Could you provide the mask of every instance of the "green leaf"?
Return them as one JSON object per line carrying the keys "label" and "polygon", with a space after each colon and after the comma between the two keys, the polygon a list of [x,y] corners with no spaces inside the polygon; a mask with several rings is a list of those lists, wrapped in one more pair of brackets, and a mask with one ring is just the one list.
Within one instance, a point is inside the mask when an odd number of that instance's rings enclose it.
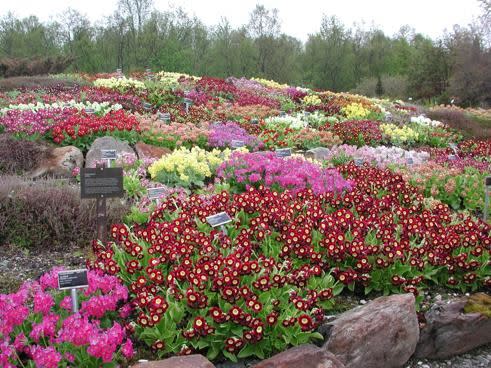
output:
{"label": "green leaf", "polygon": [[234,362],[237,362],[238,361],[237,357],[233,354],[225,350],[223,350],[223,355],[230,360]]}
{"label": "green leaf", "polygon": [[247,345],[243,347],[237,356],[239,358],[246,358],[251,356],[255,354],[255,349],[254,345],[250,344],[247,344]]}
{"label": "green leaf", "polygon": [[310,334],[310,337],[313,339],[317,339],[322,340],[324,339],[323,335],[318,332],[314,332]]}

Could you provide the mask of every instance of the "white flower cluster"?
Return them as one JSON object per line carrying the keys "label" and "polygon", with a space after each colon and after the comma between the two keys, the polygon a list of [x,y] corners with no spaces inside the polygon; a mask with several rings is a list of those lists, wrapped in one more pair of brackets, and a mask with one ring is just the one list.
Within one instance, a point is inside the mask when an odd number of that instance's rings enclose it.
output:
{"label": "white flower cluster", "polygon": [[41,102],[25,104],[10,105],[6,108],[0,109],[0,114],[4,114],[10,110],[20,110],[25,111],[29,110],[34,111],[49,109],[62,108],[75,108],[79,110],[91,109],[97,114],[101,114],[105,115],[111,111],[116,111],[122,109],[122,105],[118,104],[112,104],[109,102],[76,102],[75,100],[71,100],[66,102],[57,102],[50,104],[46,104]]}
{"label": "white flower cluster", "polygon": [[111,78],[101,78],[94,81],[94,86],[98,87],[102,87],[112,89],[116,89],[122,91],[130,89],[145,89],[145,85],[143,82],[133,79],[124,77],[118,78],[113,77]]}
{"label": "white flower cluster", "polygon": [[273,127],[277,125],[283,125],[293,129],[302,129],[307,127],[308,125],[308,121],[303,120],[298,117],[287,115],[285,116],[278,116],[272,117],[265,119],[265,123]]}
{"label": "white flower cluster", "polygon": [[420,115],[416,117],[411,117],[410,121],[413,123],[416,123],[420,125],[427,126],[435,127],[439,127],[444,125],[442,122],[434,120],[429,119],[431,118],[425,117],[424,115]]}

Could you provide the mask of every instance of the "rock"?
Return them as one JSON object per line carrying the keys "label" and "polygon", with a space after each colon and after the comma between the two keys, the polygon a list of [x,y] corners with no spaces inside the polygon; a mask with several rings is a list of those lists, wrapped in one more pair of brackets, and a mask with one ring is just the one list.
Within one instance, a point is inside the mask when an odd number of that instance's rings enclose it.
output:
{"label": "rock", "polygon": [[110,136],[105,136],[96,139],[92,144],[86,156],[86,160],[85,167],[96,167],[96,162],[101,160],[101,150],[112,149],[116,150],[117,155],[128,154],[136,155],[134,151],[127,142],[118,140]]}
{"label": "rock", "polygon": [[473,313],[463,314],[464,308],[468,302],[468,298],[459,298],[446,303],[436,303],[426,314],[426,325],[421,331],[420,339],[415,354],[416,358],[443,359],[456,355],[464,353],[482,345],[491,343],[491,319],[480,313]]}
{"label": "rock", "polygon": [[135,150],[140,160],[151,159],[159,159],[163,156],[168,154],[172,152],[169,148],[159,147],[143,143],[144,142],[138,142],[135,146]]}
{"label": "rock", "polygon": [[311,344],[303,344],[289,349],[259,363],[252,367],[257,368],[343,368],[344,366],[333,354],[323,349]]}
{"label": "rock", "polygon": [[215,367],[208,359],[203,356],[198,354],[183,356],[177,356],[173,357],[163,360],[146,362],[142,363],[138,363],[131,367],[136,368],[213,368]]}
{"label": "rock", "polygon": [[330,151],[328,148],[322,147],[318,147],[311,149],[306,152],[305,155],[307,158],[311,158],[315,160],[322,160],[326,159]]}
{"label": "rock", "polygon": [[76,146],[67,146],[65,147],[54,148],[46,152],[38,167],[31,172],[31,177],[36,178],[45,175],[50,175],[62,177],[72,177],[72,170],[76,167],[82,167],[84,158],[82,153]]}
{"label": "rock", "polygon": [[342,314],[335,320],[320,327],[319,330],[325,337],[324,349],[331,352],[348,368],[381,368],[402,367],[409,359],[414,352],[419,339],[419,327],[415,307],[415,299],[412,293],[377,298],[365,305],[353,309]]}

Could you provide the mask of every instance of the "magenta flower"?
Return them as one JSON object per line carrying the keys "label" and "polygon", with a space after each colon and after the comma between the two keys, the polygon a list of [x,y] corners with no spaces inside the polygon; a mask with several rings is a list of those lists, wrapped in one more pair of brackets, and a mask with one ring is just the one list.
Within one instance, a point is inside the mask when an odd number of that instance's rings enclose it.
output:
{"label": "magenta flower", "polygon": [[123,344],[121,348],[121,352],[123,355],[125,357],[129,359],[133,357],[134,355],[134,351],[132,341],[129,339],[128,338],[124,344]]}
{"label": "magenta flower", "polygon": [[54,347],[50,346],[51,347],[44,348],[40,346],[35,346],[31,348],[32,355],[37,368],[57,368],[60,361],[62,357],[61,354],[56,351]]}
{"label": "magenta flower", "polygon": [[34,298],[34,312],[37,313],[41,313],[45,316],[50,311],[52,307],[55,303],[53,298],[50,294],[42,292],[43,291],[39,291],[35,293]]}

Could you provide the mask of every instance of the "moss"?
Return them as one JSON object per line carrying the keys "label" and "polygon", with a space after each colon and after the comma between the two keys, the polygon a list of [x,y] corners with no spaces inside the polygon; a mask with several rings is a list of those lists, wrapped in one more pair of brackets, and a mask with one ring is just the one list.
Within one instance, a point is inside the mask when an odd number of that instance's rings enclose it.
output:
{"label": "moss", "polygon": [[478,293],[469,297],[467,302],[464,308],[464,313],[480,313],[484,315],[489,318],[491,317],[491,296],[485,293]]}

